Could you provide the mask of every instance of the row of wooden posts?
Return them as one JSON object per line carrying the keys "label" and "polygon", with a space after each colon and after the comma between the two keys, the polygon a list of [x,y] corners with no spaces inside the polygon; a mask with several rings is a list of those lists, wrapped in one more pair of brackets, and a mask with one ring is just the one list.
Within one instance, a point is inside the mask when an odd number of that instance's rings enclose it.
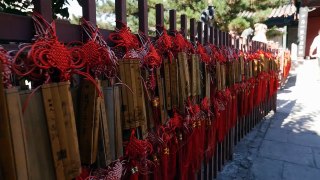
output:
{"label": "row of wooden posts", "polygon": [[[41,91],[36,91],[33,96],[29,98],[32,91],[15,88],[4,89],[0,78],[0,111],[2,115],[0,119],[0,147],[7,147],[0,150],[0,179],[4,177],[11,179],[71,179],[80,174],[81,162],[85,164],[92,164],[97,158],[99,166],[107,166],[111,161],[123,156],[123,151],[121,118],[123,105],[120,100],[122,93],[120,87],[110,87],[106,81],[100,81],[105,98],[89,98],[97,96],[94,87],[88,83],[82,82],[79,88],[73,88],[69,91],[70,83],[65,82],[43,85]],[[203,164],[197,175],[198,179],[214,179],[228,160],[232,161],[234,146],[272,110],[276,110],[276,94],[271,98],[267,98],[248,115],[237,120],[237,125],[229,131],[224,141],[218,144],[216,153],[207,164]],[[265,44],[248,40],[245,42],[238,37],[233,37],[226,32],[221,31],[217,28],[198,22],[194,19],[190,19],[189,29],[186,15],[181,15],[181,33],[193,43],[197,41],[203,44],[210,43],[220,46],[232,47],[246,51],[255,51],[259,49],[268,50]],[[32,19],[28,17],[0,13],[0,24],[4,25],[0,30],[0,39],[4,47],[13,49],[18,46],[14,42],[31,42],[34,34]],[[60,21],[57,21],[57,33],[59,40],[65,43],[83,39],[83,33],[80,26]],[[139,0],[139,30],[148,34],[148,9],[147,0]],[[42,15],[49,23],[52,19],[51,1],[43,0],[34,0],[34,10]],[[83,0],[83,18],[96,25],[96,5],[94,0]],[[116,0],[115,5],[117,28],[122,28],[122,23],[126,23],[126,0]],[[164,8],[162,4],[156,4],[156,19],[157,29],[160,33],[164,24]],[[169,31],[175,31],[177,27],[175,10],[169,10]],[[105,148],[110,148],[107,155],[99,151],[97,144],[87,143],[86,142],[102,143],[102,152],[106,152]],[[70,118],[83,123],[80,128],[73,124],[68,124]],[[112,30],[99,29],[106,38]],[[99,119],[99,124],[84,121],[87,119]],[[26,111],[22,113],[24,101],[29,101]],[[91,129],[100,129],[101,134],[86,134],[90,132],[99,133]],[[76,147],[79,146],[80,151],[67,151]],[[120,72],[124,79],[126,78],[125,73]],[[100,142],[94,141],[93,138],[98,138]],[[78,142],[74,137],[82,140]],[[81,95],[77,96],[80,89]],[[139,138],[143,138],[143,132]],[[78,157],[80,153],[81,161]]]}

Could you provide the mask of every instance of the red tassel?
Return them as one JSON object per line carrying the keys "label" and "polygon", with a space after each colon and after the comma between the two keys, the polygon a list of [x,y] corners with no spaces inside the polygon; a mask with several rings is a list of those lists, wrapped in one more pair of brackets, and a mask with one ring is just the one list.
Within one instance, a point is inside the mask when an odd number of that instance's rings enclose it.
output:
{"label": "red tassel", "polygon": [[168,170],[169,174],[168,172],[168,178],[171,179],[175,179],[175,178],[177,174],[177,170],[176,172],[177,166],[177,154],[178,148],[177,139],[175,138],[171,141],[173,141],[171,147],[170,145],[170,149],[169,160],[170,160],[168,168],[169,168]]}
{"label": "red tassel", "polygon": [[165,148],[162,156],[161,157],[161,171],[162,179],[167,180],[168,180],[169,176],[168,176],[170,169],[168,168],[169,166],[169,155],[170,151],[169,148]]}
{"label": "red tassel", "polygon": [[131,174],[130,179],[131,180],[139,180],[139,174],[137,173],[133,173],[135,174]]}

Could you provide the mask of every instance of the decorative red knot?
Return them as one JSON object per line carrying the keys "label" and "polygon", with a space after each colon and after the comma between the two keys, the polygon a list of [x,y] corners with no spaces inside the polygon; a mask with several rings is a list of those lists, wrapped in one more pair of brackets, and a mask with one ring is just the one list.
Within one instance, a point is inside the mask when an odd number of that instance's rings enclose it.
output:
{"label": "decorative red knot", "polygon": [[115,47],[113,48],[117,48],[120,47],[124,51],[123,53],[125,54],[129,52],[129,51],[133,49],[137,49],[140,47],[140,43],[137,37],[133,34],[131,32],[130,28],[123,24],[122,28],[113,33],[112,32],[109,36],[109,40],[115,44]]}
{"label": "decorative red knot", "polygon": [[205,47],[200,43],[198,41],[197,46],[197,52],[200,56],[202,61],[207,64],[209,64],[211,60],[211,59],[207,52],[206,51]]}

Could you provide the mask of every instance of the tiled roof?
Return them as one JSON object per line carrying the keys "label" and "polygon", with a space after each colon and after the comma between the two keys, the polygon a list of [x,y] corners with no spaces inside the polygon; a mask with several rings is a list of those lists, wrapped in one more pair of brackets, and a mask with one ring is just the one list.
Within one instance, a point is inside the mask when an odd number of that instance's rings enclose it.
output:
{"label": "tiled roof", "polygon": [[[296,13],[297,8],[296,8],[294,4],[288,4],[286,5],[285,5],[272,9],[272,11],[268,17],[269,19],[274,18],[278,18],[291,16]],[[249,18],[255,15],[255,12],[245,11],[243,11],[239,13],[238,16],[243,17],[245,17]]]}

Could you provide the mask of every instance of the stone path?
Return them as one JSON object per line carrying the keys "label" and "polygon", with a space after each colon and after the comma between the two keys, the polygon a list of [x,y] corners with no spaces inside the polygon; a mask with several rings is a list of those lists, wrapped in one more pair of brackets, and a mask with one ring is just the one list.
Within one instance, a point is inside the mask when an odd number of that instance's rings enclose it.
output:
{"label": "stone path", "polygon": [[320,71],[316,60],[305,61],[292,72],[285,87],[278,92],[278,96],[277,113],[271,113],[250,133],[235,147],[234,160],[228,163],[223,170],[218,176],[218,180],[230,180],[234,179],[239,180],[241,179],[250,180],[320,180]]}

